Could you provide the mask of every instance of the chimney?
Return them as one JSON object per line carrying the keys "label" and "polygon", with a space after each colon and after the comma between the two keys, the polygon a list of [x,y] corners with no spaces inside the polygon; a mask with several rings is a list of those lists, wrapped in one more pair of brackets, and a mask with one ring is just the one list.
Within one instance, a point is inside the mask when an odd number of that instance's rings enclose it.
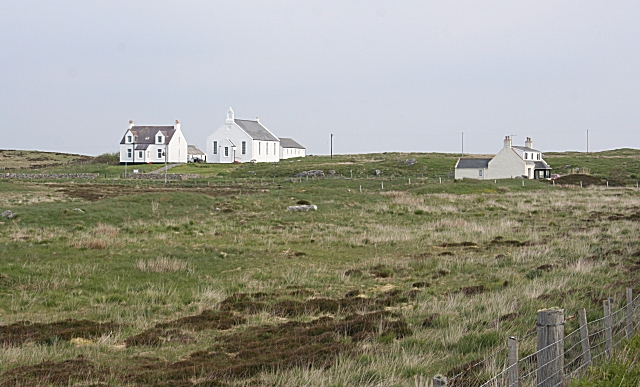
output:
{"label": "chimney", "polygon": [[510,136],[505,136],[504,143],[504,147],[507,148],[511,148],[512,144],[512,140],[511,140]]}
{"label": "chimney", "polygon": [[178,120],[175,120],[174,129],[179,130],[180,128],[180,124]]}
{"label": "chimney", "polygon": [[529,148],[533,148],[533,142],[531,138],[529,137],[527,137],[525,143],[525,147]]}
{"label": "chimney", "polygon": [[133,120],[129,120],[129,129],[133,129],[131,128],[135,125],[134,124]]}
{"label": "chimney", "polygon": [[259,117],[256,117],[256,121],[259,122]]}

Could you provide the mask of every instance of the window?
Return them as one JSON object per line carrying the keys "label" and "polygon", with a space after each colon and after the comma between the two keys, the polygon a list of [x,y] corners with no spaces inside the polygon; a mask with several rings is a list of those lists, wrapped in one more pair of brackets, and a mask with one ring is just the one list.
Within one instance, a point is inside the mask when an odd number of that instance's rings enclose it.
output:
{"label": "window", "polygon": [[143,151],[139,151],[139,158],[142,159],[143,157]]}
{"label": "window", "polygon": [[540,160],[541,158],[540,153],[538,153],[537,156],[537,160]]}
{"label": "window", "polygon": [[526,160],[528,157],[528,153],[526,152],[524,152],[524,159]]}
{"label": "window", "polygon": [[276,155],[276,145],[275,141],[273,145],[274,155]]}
{"label": "window", "polygon": [[213,141],[213,155],[218,154],[218,145],[217,141]]}
{"label": "window", "polygon": [[127,158],[131,158],[132,156],[132,151],[131,149],[127,149]]}
{"label": "window", "polygon": [[133,136],[129,135],[127,137],[127,142],[130,143],[132,142],[132,137]]}
{"label": "window", "polygon": [[261,144],[262,143],[258,142],[259,147],[258,148],[258,155],[262,154],[261,153]]}
{"label": "window", "polygon": [[157,156],[160,160],[163,156],[163,154],[162,149],[158,149],[157,152]]}
{"label": "window", "polygon": [[246,141],[242,141],[241,148],[241,152],[244,156],[246,153]]}
{"label": "window", "polygon": [[224,153],[225,157],[228,157],[229,155],[229,147],[224,147]]}
{"label": "window", "polygon": [[481,170],[483,169],[479,170],[479,177],[482,177],[483,175],[483,170]]}
{"label": "window", "polygon": [[157,136],[157,143],[161,144],[162,142],[162,136]]}

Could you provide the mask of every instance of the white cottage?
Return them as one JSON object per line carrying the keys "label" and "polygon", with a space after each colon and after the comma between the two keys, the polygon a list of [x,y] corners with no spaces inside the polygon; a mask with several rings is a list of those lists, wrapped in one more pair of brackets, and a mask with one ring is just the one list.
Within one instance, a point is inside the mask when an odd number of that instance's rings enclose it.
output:
{"label": "white cottage", "polygon": [[280,158],[280,140],[261,123],[257,117],[255,120],[239,119],[235,119],[233,110],[229,108],[225,122],[225,124],[216,129],[207,139],[206,153],[207,157],[207,162],[214,163],[255,162],[277,162]]}
{"label": "white cottage", "polygon": [[306,157],[306,149],[301,145],[294,140],[290,138],[284,138],[280,137],[280,159],[284,159],[302,157]]}
{"label": "white cottage", "polygon": [[133,121],[129,121],[129,128],[125,133],[120,143],[120,164],[128,163],[132,164],[139,163],[187,163],[187,142],[181,131],[179,120],[176,120],[174,126],[135,126]]}
{"label": "white cottage", "polygon": [[455,167],[455,179],[462,179],[466,178],[475,179],[496,179],[515,178],[542,179],[551,177],[551,167],[544,161],[542,152],[533,148],[533,142],[531,138],[527,137],[524,147],[516,146],[512,146],[512,141],[509,135],[504,138],[504,145],[501,151],[492,158],[459,158]]}

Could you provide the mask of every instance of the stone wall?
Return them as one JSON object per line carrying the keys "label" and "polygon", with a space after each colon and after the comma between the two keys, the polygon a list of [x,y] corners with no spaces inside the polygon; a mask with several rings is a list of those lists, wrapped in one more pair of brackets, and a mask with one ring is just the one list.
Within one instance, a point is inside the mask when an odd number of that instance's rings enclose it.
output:
{"label": "stone wall", "polygon": [[[165,176],[162,172],[157,174],[127,174],[127,179],[151,180],[164,180]],[[167,174],[167,180],[182,180],[195,179],[200,178],[200,174]]]}
{"label": "stone wall", "polygon": [[0,174],[0,178],[9,179],[94,179],[98,178],[100,174],[96,173],[88,173],[66,174],[34,174],[12,173],[7,173],[3,174]]}

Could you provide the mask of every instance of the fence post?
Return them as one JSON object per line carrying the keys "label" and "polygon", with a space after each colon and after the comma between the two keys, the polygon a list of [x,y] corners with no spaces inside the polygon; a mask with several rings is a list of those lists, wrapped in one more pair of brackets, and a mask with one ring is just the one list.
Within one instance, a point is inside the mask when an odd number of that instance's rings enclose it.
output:
{"label": "fence post", "polygon": [[518,356],[518,344],[517,337],[511,336],[508,340],[508,378],[509,382],[508,387],[519,387],[519,379]]}
{"label": "fence post", "polygon": [[445,376],[437,374],[433,379],[433,387],[447,387],[448,383],[447,379]]}
{"label": "fence post", "polygon": [[563,309],[549,309],[539,310],[537,317],[537,387],[554,387],[562,384],[564,379],[564,326],[565,322]]}
{"label": "fence post", "polygon": [[605,299],[603,302],[604,314],[606,346],[606,351],[605,349],[607,359],[611,359],[611,353],[613,340],[612,335],[612,325],[611,304],[610,299]]}
{"label": "fence post", "polygon": [[631,339],[633,337],[634,329],[634,324],[633,313],[634,309],[633,304],[633,292],[632,288],[626,288],[627,306],[627,327],[626,329],[627,339]]}
{"label": "fence post", "polygon": [[578,310],[580,329],[581,343],[583,354],[582,356],[584,365],[587,367],[591,366],[591,355],[588,330],[588,325],[585,308],[581,308]]}

